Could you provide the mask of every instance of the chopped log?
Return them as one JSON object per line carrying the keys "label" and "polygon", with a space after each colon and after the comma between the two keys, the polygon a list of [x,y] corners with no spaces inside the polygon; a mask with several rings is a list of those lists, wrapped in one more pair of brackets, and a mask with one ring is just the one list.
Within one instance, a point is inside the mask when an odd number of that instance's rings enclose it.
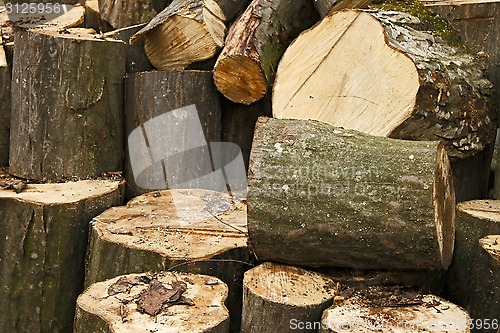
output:
{"label": "chopped log", "polygon": [[314,0],[314,4],[316,9],[320,15],[321,18],[323,18],[329,13],[333,11],[339,11],[345,9],[367,8],[374,1],[368,0]]}
{"label": "chopped log", "polygon": [[158,333],[177,332],[229,333],[229,315],[224,303],[228,290],[227,286],[220,280],[210,276],[179,273],[170,272],[153,275],[147,274],[128,274],[94,284],[78,297],[75,321],[74,333],[100,332],[111,333],[154,332]]}
{"label": "chopped log", "polygon": [[[9,21],[9,24],[25,29],[35,28],[54,29],[56,30],[76,27],[80,25],[84,22],[85,14],[85,10],[83,6],[77,3],[79,1],[69,1],[64,4],[55,1],[46,3],[42,11],[37,10],[35,13],[27,13],[25,8],[23,6],[6,8],[8,7],[0,6],[6,11],[0,11],[0,26],[2,22]],[[19,1],[19,4],[26,4],[26,1]],[[15,4],[15,1],[10,2]]]}
{"label": "chopped log", "polygon": [[[305,270],[301,268],[270,263],[268,262],[251,269],[245,273],[243,285],[243,311],[241,333],[256,332],[295,332],[297,328],[293,327],[294,322],[319,321],[324,310],[330,306],[338,291],[339,284],[328,278],[317,273]],[[315,332],[315,330],[301,330],[301,332]]]}
{"label": "chopped log", "polygon": [[0,167],[4,167],[8,166],[9,156],[10,121],[11,107],[11,68],[8,66],[6,54],[4,50],[4,46],[0,42]]}
{"label": "chopped log", "polygon": [[[125,175],[128,184],[127,193],[129,198],[152,190],[172,188],[172,181],[187,175],[209,174],[211,170],[210,159],[207,143],[221,140],[221,122],[220,98],[213,84],[211,71],[156,71],[156,72],[134,73],[126,77],[125,132],[127,139],[125,147],[126,154]],[[190,162],[181,156],[177,159],[172,158],[168,161],[166,146],[180,153],[186,152],[186,158],[195,159]],[[181,121],[178,116],[186,112],[189,116]],[[198,154],[188,154],[195,147],[199,148]]]}
{"label": "chopped log", "polygon": [[90,220],[109,207],[122,204],[124,184],[120,181],[100,180],[71,182],[56,184],[26,184],[19,181],[21,186],[13,186],[13,190],[0,188],[0,236],[1,240],[0,249],[0,307],[10,310],[0,312],[0,332],[71,332],[77,296],[83,291],[84,275],[84,263],[87,244]]}
{"label": "chopped log", "polygon": [[320,326],[319,333],[335,333],[354,332],[358,333],[379,332],[400,332],[404,333],[425,332],[469,332],[469,324],[470,318],[466,311],[454,304],[434,295],[420,295],[409,292],[397,295],[383,290],[379,292],[368,290],[362,295],[356,295],[333,306],[324,312]]}
{"label": "chopped log", "polygon": [[277,1],[253,0],[244,12],[233,24],[230,29],[223,49],[217,60],[214,70],[214,80],[218,90],[227,98],[237,103],[250,104],[264,97],[268,87],[272,84],[279,59],[290,42],[302,31],[316,22],[317,15],[310,0],[281,0]]}
{"label": "chopped log", "polygon": [[[299,36],[288,48],[279,64],[273,92],[273,115],[278,118],[316,119],[333,125],[365,132],[369,134],[409,140],[441,140],[445,145],[450,156],[456,158],[463,158],[476,154],[492,141],[496,127],[496,115],[491,105],[491,82],[484,77],[483,71],[484,67],[477,59],[465,52],[459,44],[453,47],[454,35],[441,26],[443,22],[433,17],[424,20],[403,12],[380,10],[361,11],[349,10],[335,13],[324,18],[321,22]],[[439,28],[443,31],[441,35],[426,30]],[[375,77],[380,84],[372,84]]]}
{"label": "chopped log", "polygon": [[17,31],[16,36],[16,46],[14,54],[12,89],[12,109],[10,151],[10,173],[28,179],[57,181],[67,178],[90,178],[99,176],[104,172],[122,170],[123,142],[123,77],[125,70],[125,46],[123,42],[107,39],[99,39],[95,34],[87,34],[87,30],[68,30],[61,32],[46,30]]}
{"label": "chopped log", "polygon": [[101,33],[109,31],[113,29],[107,22],[101,19],[98,0],[86,0],[84,3],[85,13],[84,28],[94,29],[96,31]]}
{"label": "chopped log", "polygon": [[162,0],[158,1],[152,0],[143,0],[139,2],[127,0],[98,0],[99,12],[102,19],[116,29],[122,28],[143,23],[146,23],[152,19],[168,5],[172,0]]}
{"label": "chopped log", "polygon": [[154,67],[161,70],[184,69],[187,65],[212,58],[223,45],[226,29],[224,24],[225,16],[217,2],[213,0],[206,1],[200,0],[173,0],[171,4],[160,13],[141,30],[131,37],[130,42],[133,43],[144,36],[144,48],[147,56]]}
{"label": "chopped log", "polygon": [[249,167],[248,220],[249,242],[258,259],[309,267],[345,267],[363,270],[378,269],[411,270],[443,269],[449,266],[453,253],[455,200],[449,160],[443,145],[438,142],[404,141],[372,136],[360,132],[338,128],[317,121],[273,119],[261,117],[256,126]]}
{"label": "chopped log", "polygon": [[[472,282],[476,269],[475,263],[481,255],[482,250],[479,244],[480,239],[492,234],[500,234],[500,201],[496,200],[474,200],[457,204],[455,246],[452,263],[446,274],[446,287],[445,294],[447,299],[469,310],[471,301],[477,296],[478,290],[463,286],[470,286]],[[487,273],[481,269],[482,276]],[[472,314],[474,318],[488,318],[486,317],[477,317]]]}
{"label": "chopped log", "polygon": [[144,52],[144,44],[143,40],[137,42],[132,45],[128,43],[129,39],[136,33],[146,25],[144,24],[136,25],[124,28],[114,30],[107,33],[103,34],[104,37],[123,41],[126,45],[126,73],[128,74],[138,72],[149,71],[154,69]]}
{"label": "chopped log", "polygon": [[130,201],[127,206],[112,208],[94,219],[91,225],[90,243],[87,261],[86,286],[122,274],[146,271],[158,271],[170,269],[187,272],[214,275],[229,285],[227,305],[231,314],[231,328],[234,333],[238,331],[241,314],[241,302],[243,273],[252,262],[250,253],[246,244],[246,206],[242,203],[232,205],[229,196],[206,190],[171,190],[144,194]]}

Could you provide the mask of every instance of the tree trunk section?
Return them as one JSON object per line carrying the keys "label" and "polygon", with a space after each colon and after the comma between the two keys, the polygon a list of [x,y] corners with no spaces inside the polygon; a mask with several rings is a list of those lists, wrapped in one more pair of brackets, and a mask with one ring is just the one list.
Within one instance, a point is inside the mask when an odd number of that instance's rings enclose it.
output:
{"label": "tree trunk section", "polygon": [[144,0],[139,2],[127,0],[98,0],[99,12],[102,20],[103,20],[110,24],[113,28],[117,29],[148,22],[152,19],[168,5],[172,0],[162,0],[158,1],[152,0]]}
{"label": "tree trunk section", "polygon": [[317,19],[317,15],[310,0],[279,0],[275,1],[253,0],[246,10],[231,26],[222,51],[217,60],[214,70],[214,80],[218,90],[227,98],[237,103],[250,104],[263,98],[268,88],[272,83],[279,59],[289,44],[300,32],[314,24]]}
{"label": "tree trunk section", "polygon": [[243,273],[253,263],[247,246],[246,209],[244,204],[231,205],[230,197],[216,192],[204,190],[171,190],[144,194],[132,200],[124,207],[113,208],[95,218],[91,225],[90,245],[87,262],[86,286],[122,274],[150,271],[171,270],[214,275],[229,285],[229,295],[227,303],[232,318],[231,325],[232,331],[238,331],[241,312],[241,296]]}
{"label": "tree trunk section", "polygon": [[11,107],[11,70],[7,63],[7,59],[3,44],[0,41],[0,167],[7,167],[9,160],[10,121]]}
{"label": "tree trunk section", "polygon": [[[247,333],[279,332],[284,333],[297,331],[292,326],[294,322],[308,321],[310,322],[319,321],[324,310],[329,307],[338,291],[338,284],[325,276],[299,268],[270,263],[265,263],[245,272],[243,287],[243,304],[242,327],[240,332]],[[317,332],[314,330],[302,330],[299,332]]]}
{"label": "tree trunk section", "polygon": [[87,34],[82,30],[66,33],[45,30],[36,31],[19,31],[16,35],[16,47],[14,55],[12,93],[12,109],[10,151],[10,173],[20,177],[44,181],[57,181],[66,179],[98,177],[104,172],[121,170],[123,152],[123,77],[125,70],[125,45],[121,42],[96,38],[96,35]]}
{"label": "tree trunk section", "polygon": [[341,333],[354,332],[358,333],[379,332],[406,332],[410,333],[419,332],[469,332],[469,322],[470,318],[466,311],[456,305],[434,295],[420,295],[409,292],[397,293],[392,293],[385,291],[368,290],[364,295],[357,295],[335,305],[324,312],[319,333]]}
{"label": "tree trunk section", "polygon": [[338,128],[316,121],[260,118],[257,124],[250,159],[249,175],[248,212],[249,241],[258,259],[305,266],[347,267],[356,269],[437,270],[449,267],[453,252],[455,199],[449,160],[443,146],[438,142],[405,141],[372,136],[360,132]]}
{"label": "tree trunk section", "polygon": [[[475,200],[457,204],[455,247],[452,263],[446,274],[447,286],[445,296],[451,301],[469,310],[471,302],[477,297],[478,290],[469,287],[478,268],[475,263],[481,255],[482,251],[479,242],[480,239],[492,234],[500,234],[500,201],[496,200]],[[480,269],[480,276],[488,273],[484,269]],[[488,318],[486,317],[477,317],[472,314],[472,318]]]}
{"label": "tree trunk section", "polygon": [[[465,52],[462,45],[454,43],[455,34],[449,33],[444,21],[424,16],[419,18],[403,12],[380,10],[362,11],[348,10],[335,13],[324,18],[321,22],[302,34],[291,44],[280,61],[273,91],[273,115],[277,118],[315,119],[337,126],[356,130],[374,135],[411,140],[441,140],[452,158],[464,158],[476,154],[493,140],[496,130],[496,114],[492,106],[492,85],[483,75],[484,66],[474,57]],[[373,84],[373,77],[384,84]],[[453,67],[450,63],[460,64]]]}
{"label": "tree trunk section", "polygon": [[[211,71],[175,71],[169,72],[157,71],[155,72],[135,73],[126,77],[125,132],[127,138],[125,175],[128,185],[128,198],[153,190],[172,188],[175,180],[190,175],[195,179],[201,174],[206,175],[213,171],[210,162],[208,143],[221,140],[221,115],[220,98],[213,84]],[[165,147],[172,147],[180,154],[169,159],[165,151]],[[191,116],[181,120],[176,113],[186,113]]]}
{"label": "tree trunk section", "polygon": [[[128,274],[94,284],[78,297],[76,312],[74,333],[100,332],[105,333],[119,333],[154,332],[158,333],[177,332],[223,333],[229,333],[229,314],[224,304],[228,291],[227,285],[218,279],[210,276],[170,272],[152,275],[148,274]],[[176,287],[181,284],[186,287],[181,294]]]}
{"label": "tree trunk section", "polygon": [[0,245],[0,285],[0,306],[9,311],[3,311],[0,315],[0,332],[71,332],[77,296],[83,290],[84,276],[84,260],[88,240],[89,224],[91,219],[109,207],[122,204],[123,183],[119,181],[105,180],[95,180],[53,184],[30,184],[19,194],[11,190],[0,190],[0,237],[2,241]]}
{"label": "tree trunk section", "polygon": [[153,66],[158,69],[163,70],[183,69],[190,64],[212,58],[224,43],[226,28],[224,22],[225,16],[217,2],[213,0],[206,1],[200,0],[174,0],[171,4],[155,17],[142,29],[130,38],[131,44],[140,38],[144,37],[144,48],[147,56]]}

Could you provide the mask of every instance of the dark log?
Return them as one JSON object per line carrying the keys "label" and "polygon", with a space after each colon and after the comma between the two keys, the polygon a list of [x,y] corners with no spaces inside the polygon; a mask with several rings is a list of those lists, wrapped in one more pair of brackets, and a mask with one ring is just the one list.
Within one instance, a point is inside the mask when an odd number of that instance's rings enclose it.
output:
{"label": "dark log", "polygon": [[122,170],[123,142],[123,77],[125,70],[125,44],[118,41],[98,38],[84,30],[77,29],[58,32],[50,30],[20,31],[16,33],[16,45],[14,56],[12,92],[12,110],[10,152],[10,172],[17,176],[30,179],[55,181],[70,178],[90,178],[99,176],[104,172]]}
{"label": "dark log", "polygon": [[[173,181],[188,175],[205,175],[213,171],[206,162],[210,160],[208,142],[221,141],[221,121],[220,98],[213,84],[211,71],[158,71],[131,74],[126,77],[125,130],[126,138],[126,154],[125,177],[128,184],[127,195],[131,197],[156,189],[175,188]],[[173,157],[168,161],[167,150],[175,149],[180,154],[177,159]],[[175,112],[191,115],[183,121],[177,119]],[[197,154],[190,154],[196,146],[200,149]],[[146,137],[144,137],[143,131],[138,129],[143,127]],[[144,125],[149,121],[148,130]],[[134,167],[137,171],[134,177]]]}
{"label": "dark log", "polygon": [[4,167],[8,166],[9,156],[10,121],[11,107],[11,68],[8,66],[7,59],[3,44],[0,42],[0,167]]}
{"label": "dark log", "polygon": [[228,286],[218,279],[210,276],[170,272],[152,275],[148,274],[128,274],[94,284],[78,297],[75,321],[74,333],[103,332],[101,333],[152,332],[160,333],[175,332],[229,333],[229,315],[224,303],[227,296]]}
{"label": "dark log", "polygon": [[250,268],[253,261],[246,244],[246,206],[242,203],[232,205],[229,196],[206,190],[174,190],[148,193],[131,200],[126,206],[113,208],[96,217],[92,222],[86,274],[86,286],[121,274],[151,271],[172,270],[217,276],[229,286],[227,306],[231,315],[231,331],[238,332],[241,315],[242,282],[244,271]]}
{"label": "dark log", "polygon": [[[316,119],[337,126],[361,131],[369,134],[409,140],[441,140],[445,145],[450,156],[454,158],[464,158],[476,154],[492,141],[496,132],[496,113],[492,106],[492,84],[484,76],[484,66],[478,58],[467,53],[462,45],[454,41],[457,35],[448,31],[444,21],[434,17],[417,17],[404,12],[381,10],[362,11],[348,10],[335,13],[326,17],[321,22],[299,36],[286,51],[280,62],[273,91],[273,115],[278,118]],[[374,78],[383,84],[373,84]]]}
{"label": "dark log", "polygon": [[122,28],[143,23],[146,23],[153,18],[167,6],[172,0],[143,0],[139,2],[128,0],[98,0],[99,10],[101,19],[107,22],[111,26],[116,29]]}
{"label": "dark log", "polygon": [[249,166],[248,221],[250,245],[259,260],[275,261],[302,266],[348,267],[358,269],[437,270],[449,267],[453,252],[455,199],[449,160],[443,145],[438,142],[406,141],[377,137],[315,121],[297,120],[283,120],[263,117],[257,122]]}
{"label": "dark log", "polygon": [[232,25],[226,38],[225,45],[218,58],[214,70],[214,80],[218,90],[229,99],[237,103],[250,104],[263,98],[268,88],[272,84],[279,59],[293,38],[316,22],[317,16],[311,0],[279,0],[275,1],[259,0],[253,0],[244,12]]}
{"label": "dark log", "polygon": [[335,11],[339,11],[345,9],[367,8],[368,6],[372,4],[372,0],[314,0],[314,4],[316,9],[320,15],[321,18],[323,18],[329,13]]}
{"label": "dark log", "polygon": [[[339,284],[328,278],[317,273],[305,270],[301,268],[270,263],[265,263],[250,270],[245,273],[243,288],[243,311],[241,333],[274,332],[286,333],[296,332],[297,328],[293,327],[294,322],[319,322],[323,312],[333,303],[333,299],[339,291]],[[300,330],[300,332],[316,332],[316,330]]]}
{"label": "dark log", "polygon": [[0,189],[0,236],[2,240],[0,247],[0,306],[9,310],[0,312],[0,332],[54,332],[67,333],[71,332],[77,296],[83,291],[84,275],[84,261],[88,239],[89,223],[91,219],[109,207],[122,204],[124,185],[122,181],[102,180],[84,181],[55,184],[28,184],[20,193],[7,189]]}

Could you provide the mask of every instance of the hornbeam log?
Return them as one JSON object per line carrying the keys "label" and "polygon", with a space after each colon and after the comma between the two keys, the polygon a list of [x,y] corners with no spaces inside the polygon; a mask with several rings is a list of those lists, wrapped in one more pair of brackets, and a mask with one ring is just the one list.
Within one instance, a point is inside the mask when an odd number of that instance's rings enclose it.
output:
{"label": "hornbeam log", "polygon": [[173,190],[148,193],[131,200],[126,206],[113,208],[92,220],[86,274],[86,286],[122,274],[146,271],[157,271],[174,269],[180,271],[213,275],[227,283],[229,290],[227,305],[231,314],[231,331],[238,331],[241,312],[241,301],[243,273],[252,263],[251,256],[246,244],[246,206],[242,203],[232,205],[228,196],[206,190]]}
{"label": "hornbeam log", "polygon": [[173,0],[171,4],[155,17],[143,28],[130,38],[131,44],[144,36],[144,48],[147,56],[153,66],[161,70],[183,69],[190,64],[212,58],[223,45],[226,31],[224,22],[225,16],[222,10],[216,1],[212,0],[205,1],[201,0]]}
{"label": "hornbeam log", "polygon": [[[483,250],[480,246],[479,241],[482,238],[492,234],[500,234],[500,201],[496,200],[476,200],[459,203],[457,204],[455,246],[452,263],[446,273],[446,287],[445,294],[447,299],[469,310],[471,301],[477,297],[478,290],[469,287],[465,288],[463,286],[470,286],[473,280],[473,276],[476,272],[479,266],[475,265]],[[481,268],[480,276],[488,273]],[[489,318],[487,317],[477,317],[472,314],[472,318]]]}
{"label": "hornbeam log", "polygon": [[55,184],[25,184],[21,181],[0,179],[2,183],[11,182],[13,189],[0,189],[0,239],[0,286],[0,307],[10,310],[0,312],[0,332],[71,332],[77,296],[82,292],[84,280],[84,263],[87,244],[90,220],[109,207],[122,204],[124,186],[123,182],[103,179]]}
{"label": "hornbeam log", "polygon": [[10,151],[10,173],[28,179],[57,181],[68,178],[87,178],[98,177],[104,172],[121,170],[123,152],[123,78],[125,70],[125,43],[113,40],[96,38],[97,35],[87,33],[85,29],[59,31],[39,30],[18,31],[15,36],[16,46],[14,53],[12,88],[12,109]]}
{"label": "hornbeam log", "polygon": [[225,46],[218,57],[214,70],[214,80],[218,90],[229,99],[237,103],[250,104],[264,97],[268,87],[274,81],[274,75],[279,59],[290,42],[294,38],[303,30],[309,27],[316,22],[317,15],[310,0],[280,0],[276,1],[258,0],[253,0],[241,16],[232,24],[225,42]]}
{"label": "hornbeam log", "polygon": [[[317,273],[305,270],[301,268],[270,263],[264,263],[246,272],[244,277],[242,326],[240,332],[244,333],[257,332],[296,332],[298,327],[294,327],[294,323],[312,322],[319,321],[324,310],[330,306],[339,289],[339,284],[328,278]],[[299,330],[303,332],[316,332],[313,330]]]}
{"label": "hornbeam log", "polygon": [[128,274],[94,284],[78,297],[75,321],[74,333],[86,333],[91,332],[114,333],[152,332],[160,333],[177,332],[229,333],[229,315],[224,303],[229,288],[220,280],[210,276],[169,272],[154,275],[148,274]]}
{"label": "hornbeam log", "polygon": [[315,121],[260,118],[256,126],[249,167],[248,220],[249,242],[258,259],[304,266],[348,267],[362,270],[379,269],[413,270],[440,269],[449,267],[453,252],[455,200],[449,161],[443,145],[438,142],[406,141],[377,137]]}
{"label": "hornbeam log", "polygon": [[11,107],[11,70],[8,64],[3,44],[0,41],[0,167],[4,167],[8,166],[9,156],[10,121]]}
{"label": "hornbeam log", "polygon": [[367,8],[368,6],[372,4],[373,0],[314,0],[314,5],[319,14],[321,18],[323,18],[332,11],[339,11],[345,9]]}
{"label": "hornbeam log", "polygon": [[170,0],[162,0],[158,1],[152,0],[143,0],[139,2],[127,0],[98,0],[98,5],[100,17],[114,28],[117,29],[148,22],[166,7],[170,2]]}
{"label": "hornbeam log", "polygon": [[414,292],[395,289],[393,292],[381,288],[364,290],[344,301],[340,301],[324,312],[320,326],[319,333],[343,333],[354,332],[358,333],[381,332],[399,332],[403,333],[426,332],[440,333],[445,332],[470,332],[469,327],[470,318],[467,312],[458,306],[434,295],[421,295]]}
{"label": "hornbeam log", "polygon": [[[283,56],[278,67],[273,93],[273,115],[279,118],[315,119],[337,126],[361,131],[369,134],[409,140],[441,140],[445,145],[450,157],[463,158],[476,154],[492,141],[496,131],[496,114],[492,106],[492,85],[484,76],[482,62],[465,52],[463,46],[455,41],[456,36],[442,20],[431,15],[419,17],[403,12],[383,10],[349,10],[334,13],[303,33],[292,43]],[[415,2],[414,6],[420,6],[425,13],[424,6]],[[374,84],[374,78],[381,84]]]}

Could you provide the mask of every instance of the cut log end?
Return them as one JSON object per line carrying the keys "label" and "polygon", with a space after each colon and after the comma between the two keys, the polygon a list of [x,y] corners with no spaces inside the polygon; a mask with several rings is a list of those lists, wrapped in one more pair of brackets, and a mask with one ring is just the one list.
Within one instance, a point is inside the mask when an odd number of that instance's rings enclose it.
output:
{"label": "cut log end", "polygon": [[267,80],[259,63],[250,59],[251,58],[241,55],[232,55],[221,59],[216,65],[214,71],[214,81],[217,88],[225,97],[234,102],[245,104],[250,104],[259,100],[264,97],[267,89]]}
{"label": "cut log end", "polygon": [[479,242],[482,248],[500,265],[500,235],[489,235],[479,240]]}

